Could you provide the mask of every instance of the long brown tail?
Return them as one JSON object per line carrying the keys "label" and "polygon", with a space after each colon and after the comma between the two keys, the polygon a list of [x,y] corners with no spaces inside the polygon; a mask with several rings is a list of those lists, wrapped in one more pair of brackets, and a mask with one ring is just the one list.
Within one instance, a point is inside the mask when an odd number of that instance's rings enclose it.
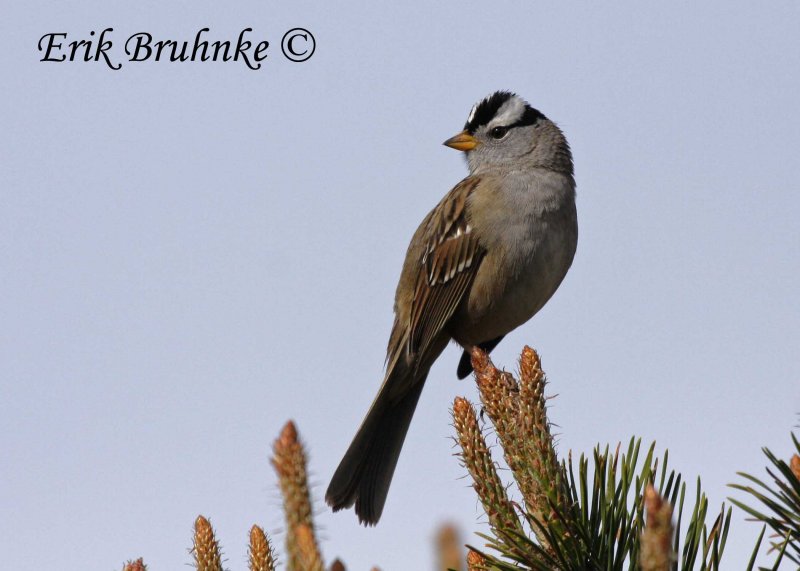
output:
{"label": "long brown tail", "polygon": [[370,526],[376,524],[381,516],[400,452],[427,375],[412,377],[405,367],[396,367],[387,378],[333,476],[326,493],[326,501],[335,511],[354,506],[360,522]]}

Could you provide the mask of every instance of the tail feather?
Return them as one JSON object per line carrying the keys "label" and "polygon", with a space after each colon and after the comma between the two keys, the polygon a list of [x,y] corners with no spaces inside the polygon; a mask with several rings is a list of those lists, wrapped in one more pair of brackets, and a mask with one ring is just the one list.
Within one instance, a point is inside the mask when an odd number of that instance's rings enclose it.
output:
{"label": "tail feather", "polygon": [[[415,409],[425,381],[425,376],[414,378],[401,373],[391,375],[385,382],[335,473],[326,493],[326,502],[336,511],[355,505],[355,510],[361,523],[373,526],[380,519],[397,462]],[[406,383],[409,388],[398,395],[398,389],[405,389]]]}

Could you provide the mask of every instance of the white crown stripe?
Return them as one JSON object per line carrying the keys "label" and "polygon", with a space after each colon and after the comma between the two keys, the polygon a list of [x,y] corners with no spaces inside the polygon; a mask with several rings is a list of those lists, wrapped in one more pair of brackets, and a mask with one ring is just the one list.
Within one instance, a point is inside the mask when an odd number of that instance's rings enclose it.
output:
{"label": "white crown stripe", "polygon": [[469,114],[467,122],[470,123],[473,121],[478,106],[477,102],[472,108]]}

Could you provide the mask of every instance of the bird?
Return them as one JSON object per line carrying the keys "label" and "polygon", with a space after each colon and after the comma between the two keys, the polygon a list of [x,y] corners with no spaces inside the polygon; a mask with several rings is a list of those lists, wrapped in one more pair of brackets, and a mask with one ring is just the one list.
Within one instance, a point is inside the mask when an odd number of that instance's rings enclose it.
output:
{"label": "bird", "polygon": [[474,104],[462,131],[442,144],[465,153],[469,174],[453,187],[423,220],[410,241],[396,291],[394,306],[395,317],[387,348],[385,375],[377,395],[326,489],[326,501],[334,511],[354,507],[360,523],[373,526],[379,521],[406,434],[431,366],[452,340],[464,349],[456,373],[462,379],[472,372],[470,353],[476,346],[489,353],[507,334],[533,317],[555,293],[571,266],[577,247],[578,229],[573,161],[569,144],[560,128],[519,96],[509,91],[496,91]]}

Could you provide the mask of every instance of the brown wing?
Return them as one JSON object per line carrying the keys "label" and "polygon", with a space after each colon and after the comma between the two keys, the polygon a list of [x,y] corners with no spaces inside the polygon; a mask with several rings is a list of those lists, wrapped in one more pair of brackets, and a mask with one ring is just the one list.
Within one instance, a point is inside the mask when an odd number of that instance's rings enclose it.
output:
{"label": "brown wing", "polygon": [[484,253],[468,221],[467,212],[468,199],[480,182],[480,177],[469,177],[452,189],[423,222],[421,239],[424,246],[418,264],[416,282],[408,326],[408,349],[411,354],[423,354],[451,317],[469,289]]}

